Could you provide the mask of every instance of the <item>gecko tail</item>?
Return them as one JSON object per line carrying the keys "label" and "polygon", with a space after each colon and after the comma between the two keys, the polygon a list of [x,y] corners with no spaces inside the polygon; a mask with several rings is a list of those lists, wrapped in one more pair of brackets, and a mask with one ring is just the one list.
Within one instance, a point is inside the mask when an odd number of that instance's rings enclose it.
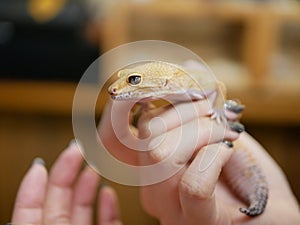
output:
{"label": "gecko tail", "polygon": [[248,208],[241,208],[239,209],[241,213],[243,213],[247,215],[247,216],[254,217],[259,215],[263,213],[263,210],[260,210],[256,207],[250,207]]}
{"label": "gecko tail", "polygon": [[261,169],[254,159],[249,156],[246,150],[241,149],[237,149],[233,154],[229,162],[223,169],[229,183],[235,193],[243,200],[247,207],[243,207],[239,209],[240,212],[248,216],[253,217],[257,216],[263,213],[266,207],[268,199],[268,185],[265,177]]}
{"label": "gecko tail", "polygon": [[253,192],[251,197],[249,197],[250,202],[250,206],[247,208],[239,208],[240,212],[252,217],[257,216],[263,213],[265,209],[267,203],[268,197],[268,189],[265,182],[264,181],[264,185],[260,184],[257,184],[254,192]]}
{"label": "gecko tail", "polygon": [[263,213],[266,206],[267,200],[267,191],[260,199],[259,201],[253,202],[252,203],[248,208],[239,208],[240,212],[246,214],[247,216],[254,217],[259,215]]}

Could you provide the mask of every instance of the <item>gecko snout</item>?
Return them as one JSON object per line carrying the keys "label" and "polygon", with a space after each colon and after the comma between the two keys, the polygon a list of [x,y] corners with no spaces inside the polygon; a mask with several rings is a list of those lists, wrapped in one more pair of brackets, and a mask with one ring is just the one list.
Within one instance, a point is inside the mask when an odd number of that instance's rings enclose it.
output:
{"label": "gecko snout", "polygon": [[116,99],[117,94],[118,96],[117,90],[119,90],[115,87],[112,87],[112,86],[108,88],[108,92],[110,95],[112,99]]}
{"label": "gecko snout", "polygon": [[115,87],[110,86],[108,89],[109,94],[114,95],[112,94],[116,94],[117,90],[117,88]]}

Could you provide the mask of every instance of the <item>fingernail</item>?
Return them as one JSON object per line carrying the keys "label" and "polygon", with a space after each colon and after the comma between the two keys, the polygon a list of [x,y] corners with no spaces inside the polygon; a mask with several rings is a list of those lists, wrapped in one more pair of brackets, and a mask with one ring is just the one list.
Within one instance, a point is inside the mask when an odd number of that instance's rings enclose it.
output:
{"label": "fingernail", "polygon": [[232,100],[227,100],[225,103],[225,108],[232,112],[236,113],[237,114],[241,113],[245,108],[245,106],[240,104],[239,102]]}
{"label": "fingernail", "polygon": [[69,147],[75,144],[77,144],[77,143],[76,139],[73,139],[69,142],[68,147]]}
{"label": "fingernail", "polygon": [[224,140],[223,142],[227,147],[232,148],[233,148],[234,145],[233,144],[231,141]]}
{"label": "fingernail", "polygon": [[111,186],[108,185],[108,184],[101,182],[98,187],[98,191],[102,191],[104,189]]}
{"label": "fingernail", "polygon": [[228,124],[231,130],[232,130],[238,133],[243,133],[241,132],[245,131],[245,129],[244,125],[238,122],[230,122],[229,120]]}
{"label": "fingernail", "polygon": [[45,162],[42,158],[38,157],[34,159],[32,163],[32,165],[38,164],[44,166],[45,166]]}
{"label": "fingernail", "polygon": [[100,182],[99,189],[100,190],[104,188],[109,186],[108,185],[102,182],[101,184]]}

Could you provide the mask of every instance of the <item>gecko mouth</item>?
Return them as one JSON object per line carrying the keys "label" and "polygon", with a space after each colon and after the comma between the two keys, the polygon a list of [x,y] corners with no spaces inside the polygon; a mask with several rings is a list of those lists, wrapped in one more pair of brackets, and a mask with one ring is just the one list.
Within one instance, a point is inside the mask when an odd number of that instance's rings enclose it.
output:
{"label": "gecko mouth", "polygon": [[110,93],[111,98],[114,100],[127,100],[134,99],[135,97],[135,96],[133,92],[127,92],[125,93],[120,94],[114,93]]}
{"label": "gecko mouth", "polygon": [[111,98],[111,99],[116,100],[122,101],[129,100],[138,100],[139,102],[143,102],[152,101],[153,99],[157,99],[152,96],[146,96],[142,97],[139,93],[140,92],[134,92],[130,91],[132,92],[121,93],[123,94],[112,93],[110,94]]}
{"label": "gecko mouth", "polygon": [[111,93],[110,95],[113,100],[115,100],[116,99],[118,95],[116,94]]}

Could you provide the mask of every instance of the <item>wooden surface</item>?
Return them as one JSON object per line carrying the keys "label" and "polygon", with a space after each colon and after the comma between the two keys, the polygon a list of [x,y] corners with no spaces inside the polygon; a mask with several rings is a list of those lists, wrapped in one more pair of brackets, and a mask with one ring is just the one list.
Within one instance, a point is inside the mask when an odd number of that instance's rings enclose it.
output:
{"label": "wooden surface", "polygon": [[0,109],[4,111],[8,110],[9,111],[26,112],[30,113],[35,112],[40,113],[55,114],[70,115],[72,111],[72,105],[74,93],[77,85],[74,83],[50,82],[18,81],[0,81]]}
{"label": "wooden surface", "polygon": [[[234,99],[238,99],[247,106],[243,116],[243,121],[254,123],[292,125],[296,126],[300,124],[300,81],[291,80],[289,84],[287,85],[287,80],[283,81],[289,88],[284,85],[280,81],[271,83],[262,87],[260,86],[248,86],[241,88],[229,88],[229,98]],[[71,116],[72,112],[73,97],[76,89],[76,84],[72,83],[58,83],[36,82],[0,82],[0,110],[5,112],[37,113],[41,114],[54,115]],[[104,92],[99,95],[95,116],[100,115],[106,100],[109,96]]]}
{"label": "wooden surface", "polygon": [[[49,82],[27,81],[0,81],[0,110],[5,111],[28,113],[38,113],[54,115],[65,115],[70,116],[72,113],[73,100],[77,85],[76,83],[68,82]],[[107,99],[108,95],[101,94],[97,100],[97,106],[95,112],[98,116],[101,112]],[[94,93],[94,88],[87,85],[85,93],[87,96],[91,93]]]}

